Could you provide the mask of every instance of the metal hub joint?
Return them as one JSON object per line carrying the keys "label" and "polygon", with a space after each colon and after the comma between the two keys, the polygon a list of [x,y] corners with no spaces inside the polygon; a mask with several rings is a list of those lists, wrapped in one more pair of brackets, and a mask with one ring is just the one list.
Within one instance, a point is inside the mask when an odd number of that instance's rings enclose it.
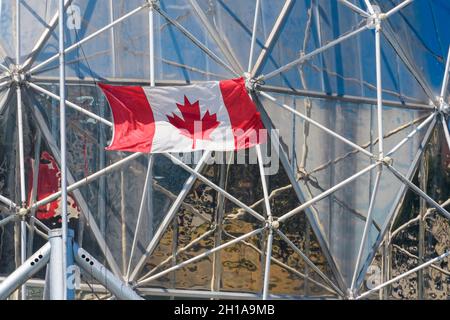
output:
{"label": "metal hub joint", "polygon": [[381,12],[381,10],[377,5],[373,5],[373,7],[374,11],[376,12],[367,18],[367,25],[369,29],[377,29],[381,28],[381,21],[385,19],[386,18],[386,14]]}
{"label": "metal hub joint", "polygon": [[22,207],[18,209],[17,214],[20,217],[24,217],[28,214],[29,210],[29,209],[25,207]]}
{"label": "metal hub joint", "polygon": [[268,228],[275,231],[276,230],[278,230],[280,226],[280,222],[276,219],[274,221],[273,217],[270,217],[266,222],[266,224],[267,228]]}
{"label": "metal hub joint", "polygon": [[382,160],[381,158],[381,163],[387,166],[392,166],[394,161],[393,158],[389,157],[390,156],[385,156]]}
{"label": "metal hub joint", "polygon": [[10,70],[10,74],[11,82],[19,86],[23,84],[26,80],[26,76],[21,66],[19,65],[14,65]]}
{"label": "metal hub joint", "polygon": [[246,89],[250,92],[251,92],[255,91],[257,86],[263,84],[261,77],[256,78],[252,78],[250,73],[246,72],[243,75],[244,80],[245,78],[245,83]]}
{"label": "metal hub joint", "polygon": [[347,299],[350,300],[355,300],[357,296],[357,292],[356,289],[348,289],[347,292]]}
{"label": "metal hub joint", "polygon": [[154,9],[159,8],[159,0],[147,0],[148,7]]}

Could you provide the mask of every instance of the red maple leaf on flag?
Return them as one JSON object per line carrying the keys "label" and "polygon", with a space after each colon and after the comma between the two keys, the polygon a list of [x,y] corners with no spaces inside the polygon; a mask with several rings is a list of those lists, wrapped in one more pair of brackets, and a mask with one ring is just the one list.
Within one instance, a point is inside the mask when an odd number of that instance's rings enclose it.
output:
{"label": "red maple leaf on flag", "polygon": [[209,114],[209,110],[201,117],[199,101],[195,101],[192,105],[186,96],[184,96],[184,105],[176,103],[178,108],[182,114],[183,119],[172,113],[173,116],[167,115],[169,122],[174,126],[179,129],[181,134],[190,138],[193,140],[192,148],[194,149],[196,145],[196,140],[211,140],[210,136],[213,130],[219,126],[220,122],[217,121],[217,114]]}

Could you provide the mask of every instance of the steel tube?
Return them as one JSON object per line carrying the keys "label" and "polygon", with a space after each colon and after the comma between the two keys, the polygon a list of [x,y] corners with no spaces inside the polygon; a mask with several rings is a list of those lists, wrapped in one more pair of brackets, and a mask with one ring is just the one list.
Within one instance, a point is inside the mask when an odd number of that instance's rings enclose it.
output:
{"label": "steel tube", "polygon": [[357,299],[361,299],[391,284],[396,282],[401,279],[410,275],[437,262],[438,262],[447,257],[450,256],[450,251],[448,251],[443,254],[430,260],[429,261],[414,268],[394,278],[375,287],[370,290],[365,292],[359,296],[358,295]]}
{"label": "steel tube", "polygon": [[49,274],[50,300],[65,300],[66,298],[65,289],[66,291],[65,280],[65,269],[63,263],[63,258],[61,254],[63,251],[63,246],[64,246],[61,229],[54,229],[49,232],[49,241],[51,245],[51,250],[49,266]]}
{"label": "steel tube", "polygon": [[[85,109],[67,100],[65,100],[65,104],[70,107],[80,112],[85,114],[91,118],[111,127],[113,126],[112,122],[109,121]],[[26,82],[29,86],[37,91],[41,92],[58,101],[61,101],[61,97],[35,84],[31,82]]]}
{"label": "steel tube", "polygon": [[18,217],[17,215],[13,214],[10,215],[6,217],[1,220],[0,221],[0,228],[4,227],[7,224],[12,221],[15,221]]}
{"label": "steel tube", "polygon": [[[181,289],[173,289],[144,287],[138,289],[142,294],[159,297],[163,296],[166,297],[175,297],[195,299],[212,299],[235,300],[254,300],[261,299],[261,294],[254,293],[240,292],[219,291],[199,290],[191,289],[193,290]],[[302,296],[278,295],[269,295],[268,298],[272,300],[276,299],[280,299],[284,300],[289,299],[306,299]]]}
{"label": "steel tube", "polygon": [[16,14],[15,25],[16,39],[15,54],[16,66],[20,66],[20,57],[21,51],[20,53],[21,42],[21,38],[20,19],[21,13],[20,0],[16,0],[15,3],[15,16]]}
{"label": "steel tube", "polygon": [[[96,222],[96,220],[92,214],[86,201],[79,190],[74,190],[73,193],[74,197],[81,209],[81,212],[89,223],[89,227],[98,243],[98,246],[102,251],[112,270],[117,276],[121,276],[121,273],[113,255],[112,254],[105,240],[101,231]],[[60,164],[60,160],[59,149],[55,140],[42,115],[37,107],[33,107],[32,110],[32,114],[48,145],[57,163]],[[68,182],[71,184],[76,183],[69,169],[68,171]],[[28,95],[31,103],[35,106],[40,105],[32,95]]]}
{"label": "steel tube", "polygon": [[210,21],[202,8],[196,0],[189,0],[190,3],[193,10],[196,14],[200,21],[219,49],[230,65],[233,69],[235,73],[241,74],[244,71],[239,61],[236,57],[229,45],[222,39],[225,35],[220,35],[216,27]]}
{"label": "steel tube", "polygon": [[444,115],[441,115],[441,121],[443,128],[444,133],[448,147],[450,148],[450,135],[448,127],[448,123],[447,120]]}
{"label": "steel tube", "polygon": [[266,62],[269,55],[271,51],[286,20],[290,13],[295,2],[295,0],[286,0],[282,9],[272,28],[270,33],[252,69],[250,77],[253,78],[258,75],[261,70]]}
{"label": "steel tube", "polygon": [[[71,192],[89,183],[110,172],[115,170],[129,162],[137,158],[143,154],[141,153],[134,153],[125,158],[118,161],[111,165],[104,168],[70,185],[66,188],[67,192]],[[59,198],[63,192],[59,191],[50,195],[45,198],[40,200],[33,204],[30,208],[37,208]]]}
{"label": "steel tube", "polygon": [[4,65],[1,63],[0,64],[0,68],[4,70],[5,72],[9,73],[10,72],[9,68]]}
{"label": "steel tube", "polygon": [[264,272],[263,291],[262,297],[263,301],[268,299],[269,291],[270,280],[270,276],[271,258],[272,254],[273,236],[273,232],[272,228],[270,228],[266,246],[267,246]]}
{"label": "steel tube", "polygon": [[228,242],[214,248],[206,251],[192,258],[182,262],[178,264],[146,279],[142,281],[137,283],[137,286],[141,286],[146,283],[150,282],[173,271],[180,269],[189,264],[199,260],[215,252],[223,249],[241,241],[245,239],[255,235],[263,231],[267,227],[263,227],[252,231],[248,233],[234,239]]}
{"label": "steel tube", "polygon": [[[341,273],[337,267],[332,255],[328,247],[328,243],[324,237],[324,230],[317,220],[317,216],[312,207],[307,207],[305,212],[329,265],[338,284],[342,289],[346,286]],[[280,139],[276,130],[275,131],[271,121],[264,109],[260,101],[256,95],[252,95],[258,107],[261,114],[261,118],[265,126],[269,131],[273,135],[271,141],[275,146],[274,149],[284,168],[289,168],[291,165],[289,159],[280,142]],[[306,201],[306,197],[300,187],[293,171],[289,170],[285,171],[299,200],[302,203]]]}
{"label": "steel tube", "polygon": [[440,94],[440,98],[443,100],[447,99],[445,94],[448,88],[448,84],[450,75],[450,47],[449,47],[446,64],[444,73],[443,78],[441,90]]}
{"label": "steel tube", "polygon": [[346,0],[339,0],[339,2],[353,11],[357,13],[362,16],[366,17],[366,18],[370,16],[369,14],[362,9],[350,2]]}
{"label": "steel tube", "polygon": [[18,268],[11,274],[0,283],[0,300],[5,300],[9,296],[17,289],[41,269],[46,266],[47,262],[49,261],[51,249],[51,245],[47,242],[45,245],[38,250]]}
{"label": "steel tube", "polygon": [[74,260],[83,270],[94,278],[98,281],[118,299],[123,300],[144,300],[134,290],[125,283],[118,278],[105,267],[101,263],[91,256],[88,252],[81,248],[75,243],[73,247],[74,253]]}
{"label": "steel tube", "polygon": [[[26,59],[22,65],[22,68],[25,69],[32,65],[41,51],[41,50],[47,42],[47,41],[51,36],[59,21],[59,9],[54,15],[50,21],[46,26],[46,28],[42,34],[39,38],[31,51],[30,55]],[[64,7],[66,10],[72,2],[72,0],[65,0]]]}
{"label": "steel tube", "polygon": [[436,113],[434,112],[426,119],[416,128],[412,131],[403,139],[386,154],[386,156],[389,156],[393,154],[410,139],[416,134],[420,131],[429,123],[433,120],[435,119]]}
{"label": "steel tube", "polygon": [[369,204],[369,206],[366,220],[361,240],[354,270],[350,289],[352,292],[355,288],[356,277],[359,271],[360,266],[363,254],[368,238],[369,233],[372,226],[374,208],[377,195],[382,172],[382,167],[383,166],[379,165],[377,174],[375,180],[373,189]]}
{"label": "steel tube", "polygon": [[413,2],[413,0],[405,0],[405,1],[401,3],[392,9],[387,12],[386,11],[385,18],[387,18],[394,14],[405,7]]}
{"label": "steel tube", "polygon": [[304,261],[310,267],[334,290],[339,294],[344,297],[344,294],[327,276],[309,259],[292,241],[283,233],[279,230],[276,230],[278,234]]}
{"label": "steel tube", "polygon": [[[429,142],[432,134],[435,129],[437,120],[435,118],[428,128],[419,146],[418,147],[407,173],[406,174],[406,179],[412,180],[413,176],[424,153],[426,148],[426,146]],[[393,203],[394,204],[391,208],[388,215],[389,219],[385,223],[382,229],[390,224],[390,220],[395,221],[400,211],[402,201],[401,200],[408,187],[403,183]],[[393,230],[390,229],[389,232]]]}
{"label": "steel tube", "polygon": [[[273,231],[271,227],[270,227],[266,245],[267,246],[266,251],[264,270],[263,287],[263,291],[262,296],[263,300],[267,300],[269,292],[271,259],[273,239]],[[270,224],[272,221],[272,215],[270,205],[269,195],[268,190],[266,178],[264,170],[264,166],[262,154],[260,145],[256,145],[256,149],[261,182],[263,191],[264,201],[267,217]]]}
{"label": "steel tube", "polygon": [[393,48],[395,52],[399,57],[416,80],[424,91],[430,100],[431,101],[435,101],[436,97],[435,93],[430,87],[427,80],[425,78],[422,71],[417,70],[417,64],[411,63],[410,58],[406,54],[404,50],[398,41],[395,35],[396,31],[391,28],[389,24],[384,24],[384,28],[382,31],[386,39],[390,44]]}
{"label": "steel tube", "polygon": [[[277,86],[263,85],[257,85],[255,90],[261,91],[279,93],[295,96],[307,97],[323,99],[327,99],[337,101],[348,102],[358,104],[370,104],[377,105],[377,99],[367,97],[359,96],[345,95],[329,93],[317,91],[299,89],[287,88]],[[424,102],[416,101],[418,102],[408,101],[404,102],[384,99],[383,101],[383,105],[405,109],[417,110],[434,111],[435,107],[424,101]]]}
{"label": "steel tube", "polygon": [[[240,292],[220,291],[195,290],[179,289],[153,288],[145,288],[143,287],[138,289],[138,292],[146,296],[155,296],[159,297],[163,296],[170,297],[179,297],[200,298],[211,299],[209,298],[224,299],[239,299],[254,300],[262,298],[260,294]],[[284,300],[289,299],[298,300],[302,299],[307,300],[323,300],[336,298],[333,296],[308,296],[308,297],[297,295],[299,296],[287,295],[271,294],[268,299],[280,299]],[[90,284],[80,283],[80,290],[91,293],[95,292],[98,293],[108,293],[104,286],[96,283]],[[41,288],[45,286],[45,280],[35,279],[31,279],[26,282],[31,286]],[[5,277],[0,277],[0,282],[4,281]]]}
{"label": "steel tube", "polygon": [[[139,273],[143,267],[148,256],[152,254],[162,236],[171,222],[185,198],[191,190],[196,180],[196,176],[192,173],[191,175],[184,184],[182,189],[173,203],[171,207],[160,224],[152,239],[149,243],[144,254],[138,262],[129,278],[129,281],[133,281],[137,278]],[[201,171],[210,155],[210,152],[205,152],[202,157],[199,161],[194,169],[195,173]]]}
{"label": "steel tube", "polygon": [[[60,168],[60,181],[61,199],[60,203],[61,209],[61,225],[62,241],[61,260],[63,273],[62,274],[63,279],[62,283],[63,295],[63,299],[67,300],[67,283],[66,279],[67,275],[67,241],[68,237],[67,232],[68,227],[67,206],[67,201],[68,197],[67,192],[67,182],[66,137],[66,111],[65,98],[66,94],[65,85],[65,61],[64,38],[65,34],[64,27],[64,23],[58,23],[59,38],[58,36],[59,44],[59,74],[60,78],[59,85],[60,107],[60,155],[61,159]],[[65,20],[65,13],[64,0],[59,0],[59,15],[61,18],[61,22]],[[51,268],[50,279],[53,277],[53,270]],[[56,253],[54,249],[52,253]],[[53,295],[51,291],[49,295]]]}
{"label": "steel tube", "polygon": [[292,108],[285,104],[278,102],[276,98],[264,92],[259,92],[257,93],[265,97],[278,105],[283,108],[293,113],[301,118],[306,121],[321,129],[329,134],[334,137],[349,145],[370,157],[373,157],[373,154],[356,144],[352,142],[344,137],[329,129],[323,125],[308,117],[304,115],[298,111]]}
{"label": "steel tube", "polygon": [[[148,7],[148,3],[144,3],[144,4],[133,10],[121,17],[117,19],[113,22],[98,30],[80,41],[73,44],[65,49],[63,53],[67,54],[83,44],[88,41],[94,38],[98,35],[111,28],[117,24],[139,12],[143,9]],[[56,54],[51,57],[30,69],[28,72],[32,74],[33,73],[50,63],[58,59],[59,55],[60,54]]]}
{"label": "steel tube", "polygon": [[[402,199],[404,199],[406,192],[408,188],[406,184],[402,184],[399,189],[392,203],[393,203],[388,212],[387,217],[381,228],[380,232],[376,240],[372,246],[370,253],[364,262],[362,269],[365,270],[370,264],[377,251],[375,248],[379,248],[380,244],[388,238],[390,231],[389,229],[392,224],[392,221],[396,220],[397,216],[400,212],[403,203]],[[422,156],[424,152],[426,146],[430,138],[435,126],[436,120],[433,120],[433,122],[428,128],[423,139],[422,140],[420,145],[419,145],[406,175],[408,179],[412,179],[413,176],[416,171],[418,163]],[[358,286],[364,278],[365,274],[361,272],[356,282],[357,282]],[[386,270],[389,271],[389,267],[388,266]],[[385,251],[389,253],[389,250]]]}
{"label": "steel tube", "polygon": [[11,90],[9,87],[6,92],[4,94],[1,100],[0,101],[0,115],[2,114],[5,107],[7,103],[10,99],[11,95]]}
{"label": "steel tube", "polygon": [[372,16],[375,12],[373,7],[369,0],[364,0],[364,1],[366,5],[367,9]]}
{"label": "steel tube", "polygon": [[[107,180],[105,176],[100,177],[98,184],[98,202],[99,224],[100,230],[102,234],[106,234],[106,220],[107,212],[106,208],[107,184],[106,186]],[[106,152],[104,147],[106,144],[106,137],[105,130],[103,125],[99,125],[99,133],[98,150],[99,154],[98,159],[98,169],[103,169],[106,164]],[[106,99],[103,94],[99,99],[99,113],[101,117],[104,117],[105,110],[104,110],[107,105],[106,103]],[[79,239],[79,244],[82,245],[82,239]]]}
{"label": "steel tube", "polygon": [[152,168],[153,156],[149,156],[149,162],[147,168],[147,172],[144,184],[143,189],[141,200],[139,208],[138,217],[136,223],[133,239],[129,260],[127,271],[125,279],[129,279],[131,269],[131,265],[134,255],[135,249],[137,245],[138,233],[141,222],[148,193],[148,188],[152,183]]}
{"label": "steel tube", "polygon": [[375,40],[376,72],[377,96],[377,117],[378,139],[378,147],[379,155],[378,159],[382,159],[384,157],[383,140],[384,140],[383,133],[383,118],[382,114],[383,108],[382,79],[381,62],[381,21],[377,18],[375,29]]}
{"label": "steel tube", "polygon": [[315,197],[307,201],[298,207],[283,215],[277,221],[283,222],[288,219],[292,216],[302,211],[331,194],[335,192],[349,183],[353,181],[364,174],[370,171],[380,164],[375,163],[371,165],[360,171],[348,178],[344,180],[327,190]]}
{"label": "steel tube", "polygon": [[[20,224],[20,249],[21,259],[20,259],[22,264],[25,263],[27,255],[27,228],[26,221],[21,219]],[[21,296],[22,300],[26,300],[27,298],[27,288],[25,284],[23,284],[21,292]]]}
{"label": "steel tube", "polygon": [[17,208],[17,205],[11,200],[4,196],[0,195],[0,202],[1,202],[6,205],[11,209],[13,209]]}
{"label": "steel tube", "polygon": [[249,55],[247,72],[250,73],[251,71],[252,66],[253,62],[254,48],[256,41],[256,37],[258,20],[260,7],[260,0],[256,0],[254,18],[252,32],[251,44],[250,49]]}
{"label": "steel tube", "polygon": [[45,225],[45,224],[35,217],[31,215],[30,220],[34,222],[34,224],[36,224],[40,226],[43,230],[46,230],[44,231],[48,233],[52,230],[50,228]]}
{"label": "steel tube", "polygon": [[[34,144],[34,160],[32,168],[32,186],[31,193],[29,197],[30,201],[29,205],[35,202],[37,197],[37,192],[39,176],[40,157],[41,153],[40,154],[41,142],[41,133],[42,132],[38,131],[36,136],[36,140]],[[36,209],[32,209],[30,212],[30,229],[28,235],[27,254],[31,254],[33,249],[34,229],[35,221],[36,219],[31,219],[35,217]]]}
{"label": "steel tube", "polygon": [[394,175],[411,189],[417,194],[438,210],[443,216],[450,220],[450,213],[430,197],[413,183],[410,181],[405,177],[391,165],[387,165],[387,167]]}
{"label": "steel tube", "polygon": [[[111,43],[111,47],[112,53],[111,51],[112,67],[112,73],[113,77],[116,77],[116,48],[115,33],[114,28],[110,28]],[[113,0],[109,0],[109,18],[110,18],[109,22],[112,23],[114,22],[114,13]]]}
{"label": "steel tube", "polygon": [[267,215],[268,218],[271,219],[272,215],[271,211],[269,195],[268,189],[267,182],[264,170],[264,166],[262,154],[260,145],[256,145],[255,147],[257,154],[258,164],[261,181],[263,192],[264,202]]}
{"label": "steel tube", "polygon": [[[16,83],[17,107],[17,117],[18,137],[19,147],[18,145],[19,159],[20,183],[20,189],[21,207],[26,207],[26,196],[25,173],[24,147],[23,134],[23,112],[22,97],[20,83]],[[15,27],[16,35],[16,67],[18,71],[20,69],[21,41],[21,30],[20,26],[21,18],[20,20],[21,11],[20,0],[15,1],[16,9],[16,29]],[[23,265],[26,259],[26,224],[23,219],[20,223],[20,260]],[[23,284],[21,292],[21,299],[26,300],[26,286]]]}
{"label": "steel tube", "polygon": [[143,276],[136,281],[138,282],[146,279],[152,275],[162,266],[176,259],[181,253],[185,252],[190,248],[202,241],[209,236],[214,233],[215,229],[210,229],[204,233],[200,236],[189,243],[185,246],[174,251],[172,255],[167,257],[167,258],[157,265]]}
{"label": "steel tube", "polygon": [[233,74],[239,76],[239,74],[231,67],[221,59],[208,48],[204,45],[194,36],[188,31],[177,21],[173,19],[165,12],[160,8],[155,6],[155,10],[164,18],[170,23],[173,25],[182,33],[189,39],[198,47],[215,61]]}
{"label": "steel tube", "polygon": [[[23,135],[23,119],[22,98],[20,86],[18,85],[16,90],[17,98],[17,116],[18,136],[19,144],[18,148],[19,158],[20,184],[20,191],[21,207],[25,208],[26,204],[26,196],[25,173],[24,146]],[[26,227],[25,222],[23,219],[20,223],[20,240],[21,263],[23,264],[26,259]],[[25,299],[26,292],[26,288],[24,286],[22,289],[22,299]]]}
{"label": "steel tube", "polygon": [[[288,94],[288,95],[309,97],[362,104],[371,104],[376,105],[377,99],[368,97],[336,94],[310,90],[297,89],[268,85],[257,85],[255,90],[261,91]],[[407,101],[383,100],[383,105],[405,109],[430,111],[434,111],[435,107],[430,102],[413,99],[408,97]],[[105,78],[110,83],[120,85],[127,85],[146,86],[150,85],[150,82],[139,79],[123,79],[119,80],[111,78]],[[186,85],[186,81],[174,80],[159,80],[154,84],[157,86],[182,86]],[[66,83],[69,83],[78,85],[82,84],[87,85],[95,85],[97,82],[92,79],[78,79],[66,77]],[[33,81],[43,84],[50,84],[56,81],[56,77],[33,77]],[[200,83],[202,82],[193,80],[189,83]]]}
{"label": "steel tube", "polygon": [[200,180],[214,189],[218,192],[222,193],[224,196],[230,200],[260,221],[264,222],[265,221],[264,217],[248,206],[227,192],[196,171],[171,154],[165,153],[164,155],[178,165],[187,171],[194,175]]}
{"label": "steel tube", "polygon": [[154,27],[153,29],[154,21],[154,11],[152,6],[151,5],[149,12],[149,52],[150,80],[150,86],[155,86],[155,68],[154,49]]}
{"label": "steel tube", "polygon": [[3,87],[10,84],[12,82],[9,80],[4,81],[0,82],[0,90],[4,88]]}
{"label": "steel tube", "polygon": [[283,72],[288,70],[296,65],[304,62],[305,61],[310,59],[316,55],[321,53],[332,47],[333,47],[367,29],[369,26],[365,25],[340,37],[317,49],[316,49],[309,53],[304,55],[297,59],[261,77],[263,80],[267,80]]}

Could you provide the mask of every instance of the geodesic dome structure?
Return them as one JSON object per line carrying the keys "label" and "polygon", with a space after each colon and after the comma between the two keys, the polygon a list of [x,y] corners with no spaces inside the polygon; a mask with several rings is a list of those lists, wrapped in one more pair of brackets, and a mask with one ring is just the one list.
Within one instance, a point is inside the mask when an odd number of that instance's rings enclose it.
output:
{"label": "geodesic dome structure", "polygon": [[[0,2],[0,132],[1,272],[0,297],[18,297],[19,278],[5,290],[6,284],[28,262],[46,266],[50,253],[46,244],[63,211],[59,197],[66,192],[59,172],[66,168],[69,222],[77,248],[75,258],[82,268],[81,283],[76,286],[76,299],[130,298],[160,296],[203,298],[267,299],[426,298],[448,298],[449,213],[445,207],[448,202],[448,77],[447,52],[450,39],[446,24],[450,9],[446,1],[430,0],[331,0],[159,0],[63,0],[65,15],[61,29],[58,1],[10,0]],[[104,151],[112,135],[112,114],[97,83],[148,86],[175,86],[240,77],[247,78],[249,91],[270,134],[266,152],[252,149],[258,161],[238,163],[235,153],[150,154]],[[42,269],[20,289],[22,299],[48,297],[53,272]],[[38,216],[51,204],[58,218],[50,222]],[[66,126],[61,127],[60,107],[64,107]],[[44,185],[53,179],[57,188]],[[64,144],[67,157],[60,151]],[[129,291],[116,290],[122,285]]]}

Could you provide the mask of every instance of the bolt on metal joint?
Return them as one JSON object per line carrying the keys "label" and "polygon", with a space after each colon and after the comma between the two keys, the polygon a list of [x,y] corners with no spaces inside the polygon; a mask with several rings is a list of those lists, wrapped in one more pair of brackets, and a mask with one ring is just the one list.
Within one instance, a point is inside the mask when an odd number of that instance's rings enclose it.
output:
{"label": "bolt on metal joint", "polygon": [[147,0],[148,7],[154,9],[159,8],[159,0]]}
{"label": "bolt on metal joint", "polygon": [[266,227],[272,230],[276,230],[279,229],[280,225],[280,223],[276,218],[275,221],[271,215],[266,221]]}
{"label": "bolt on metal joint", "polygon": [[350,300],[354,300],[356,299],[357,293],[356,289],[348,289],[347,292],[347,299]]}
{"label": "bolt on metal joint", "polygon": [[373,5],[374,12],[371,16],[367,17],[367,25],[369,29],[375,29],[380,30],[381,28],[381,21],[385,19],[386,18],[386,14],[381,12],[381,10],[378,5]]}
{"label": "bolt on metal joint", "polygon": [[245,80],[245,86],[248,91],[255,91],[256,85],[256,80],[252,78],[251,77],[250,73],[246,72],[243,75],[243,76]]}
{"label": "bolt on metal joint", "polygon": [[382,164],[383,164],[387,166],[392,166],[394,161],[394,159],[388,156],[383,157],[381,160],[380,160]]}
{"label": "bolt on metal joint", "polygon": [[19,85],[23,84],[26,80],[27,76],[26,75],[23,71],[22,67],[19,65],[15,65],[11,67],[9,77],[10,75],[11,81],[11,82],[16,84]]}
{"label": "bolt on metal joint", "polygon": [[264,81],[262,80],[262,76],[260,76],[256,78],[251,78],[251,74],[247,72],[244,72],[243,77],[245,80],[245,85],[247,90],[250,91],[255,91],[257,86],[260,85],[264,84]]}
{"label": "bolt on metal joint", "polygon": [[19,217],[24,217],[28,214],[29,210],[29,209],[25,207],[22,207],[18,209],[17,212],[16,212]]}

